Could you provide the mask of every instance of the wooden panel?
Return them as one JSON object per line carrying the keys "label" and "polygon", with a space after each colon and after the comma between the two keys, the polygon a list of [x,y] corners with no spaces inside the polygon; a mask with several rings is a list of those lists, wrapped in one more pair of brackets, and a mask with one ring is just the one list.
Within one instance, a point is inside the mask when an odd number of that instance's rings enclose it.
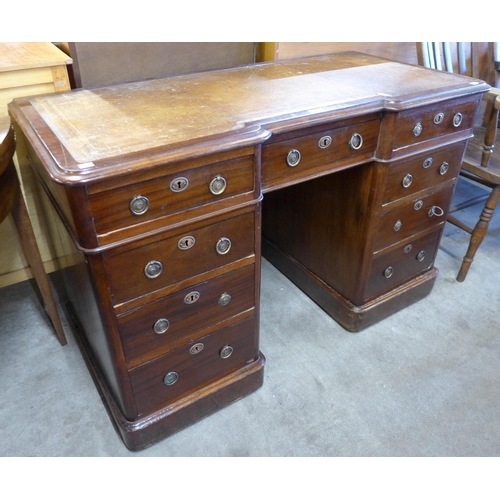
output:
{"label": "wooden panel", "polygon": [[[254,170],[254,156],[249,156],[192,169],[178,171],[175,165],[163,169],[159,168],[157,174],[154,179],[122,187],[113,191],[103,191],[90,196],[90,202],[97,232],[103,234],[128,226],[138,225],[151,220],[183,212],[183,219],[187,218],[185,211],[204,205],[211,204],[211,208],[206,208],[205,212],[216,210],[221,201],[246,193],[252,193],[255,187]],[[145,213],[138,215],[133,214],[130,207],[132,199],[137,196],[145,197],[149,202],[149,207]],[[218,175],[224,179],[226,186],[223,192],[217,195],[213,194],[210,190],[210,184]],[[186,179],[187,187],[180,192],[173,192],[170,185],[174,180],[181,178]],[[136,233],[142,231],[138,227]],[[161,175],[168,172],[170,175]],[[167,223],[164,219],[162,224]]]}
{"label": "wooden panel", "polygon": [[73,68],[76,86],[84,88],[156,78],[238,66],[255,62],[256,43],[252,42],[223,43],[189,42],[169,42],[165,43],[133,42],[69,42],[70,53],[74,60]]}
{"label": "wooden panel", "polygon": [[417,54],[415,42],[277,42],[277,49],[264,52],[268,56],[276,51],[278,60],[302,57],[346,51],[357,51],[411,64],[417,64]]}
{"label": "wooden panel", "polygon": [[[298,180],[302,181],[319,173],[324,174],[331,168],[349,164],[357,164],[372,158],[377,146],[380,121],[376,120],[366,121],[354,120],[353,124],[340,127],[335,124],[309,134],[310,130],[303,130],[307,135],[290,138],[279,141],[279,134],[273,139],[278,141],[262,147],[262,183],[264,191],[291,183]],[[287,164],[287,155],[292,149],[300,152],[300,162],[294,167]],[[363,138],[358,150],[349,146],[353,134],[358,134]],[[331,138],[331,144],[327,147],[321,148],[318,141],[325,137]]]}
{"label": "wooden panel", "polygon": [[[148,413],[178,398],[183,394],[194,391],[198,387],[205,385],[216,377],[219,378],[241,366],[256,359],[259,353],[255,351],[254,340],[256,328],[254,317],[243,322],[237,323],[179,348],[153,361],[144,364],[130,371],[130,376],[138,408],[139,414]],[[174,372],[178,374],[178,380],[172,386],[167,386],[162,382],[168,372]],[[227,345],[233,347],[233,353],[225,360],[220,355],[221,349]],[[203,343],[203,351],[191,355],[190,348],[196,343]]]}
{"label": "wooden panel", "polygon": [[[57,92],[70,89],[66,66],[72,60],[51,43],[25,43],[9,42],[0,44],[0,116],[8,116],[8,105],[14,98]],[[60,232],[55,211],[42,192],[31,170],[26,158],[26,152],[21,134],[17,133],[17,151],[14,159],[19,175],[29,214],[46,271],[51,272],[59,268],[58,259],[64,256],[65,252],[53,244],[53,240],[50,235]],[[22,254],[15,231],[6,223],[0,232],[3,241],[9,241],[8,245],[3,248],[0,260],[0,288],[32,277]]]}
{"label": "wooden panel", "polygon": [[[143,239],[142,246],[131,249],[127,245],[104,253],[105,265],[114,304],[118,304],[208,271],[222,267],[232,262],[254,254],[255,247],[254,238],[254,212],[213,223],[207,221],[203,227],[193,227],[189,225],[177,231],[174,235],[170,232],[163,236],[163,240],[153,242]],[[149,261],[159,261],[163,268],[161,274],[153,279],[146,277],[144,270]],[[215,248],[220,238],[229,238],[231,245],[229,252],[220,255]],[[194,237],[194,244],[187,250],[179,249],[179,242],[187,237]]]}
{"label": "wooden panel", "polygon": [[[413,235],[428,229],[442,222],[444,215],[449,208],[454,187],[454,181],[449,181],[439,190],[430,190],[417,193],[403,205],[397,204],[395,207],[382,211],[377,231],[377,237],[375,241],[375,250],[377,251],[395,244],[400,241]],[[428,214],[433,207],[438,207],[435,214],[431,216]]]}
{"label": "wooden panel", "polygon": [[[366,300],[393,289],[425,270],[430,268],[434,262],[444,222],[443,221],[437,230],[423,236],[418,237],[410,242],[406,242],[389,252],[374,259],[365,295]],[[387,273],[390,277],[386,277],[386,270],[390,267],[391,271]],[[423,259],[421,252],[424,252]]]}
{"label": "wooden panel", "polygon": [[[385,204],[403,197],[409,196],[417,192],[439,184],[454,178],[458,174],[462,161],[464,150],[466,144],[462,142],[449,147],[431,151],[415,156],[408,160],[390,163],[386,181],[386,187],[383,202]],[[409,174],[411,177],[411,182],[409,186],[403,187],[403,181]]]}
{"label": "wooden panel", "polygon": [[[202,282],[128,312],[118,317],[118,321],[125,354],[128,361],[147,355],[150,359],[178,347],[184,343],[194,340],[202,335],[206,330],[215,329],[215,325],[254,307],[255,289],[254,264],[207,281]],[[154,329],[155,322],[163,318],[169,322],[168,329],[163,333],[156,333]],[[219,302],[222,294],[229,294],[231,298],[229,303],[223,306]],[[199,293],[199,299],[194,302],[185,301],[185,298],[195,292]]]}
{"label": "wooden panel", "polygon": [[72,63],[72,60],[65,54],[51,43],[47,42],[2,42],[0,45],[0,72],[21,70],[39,67],[47,67],[60,65],[64,66]]}

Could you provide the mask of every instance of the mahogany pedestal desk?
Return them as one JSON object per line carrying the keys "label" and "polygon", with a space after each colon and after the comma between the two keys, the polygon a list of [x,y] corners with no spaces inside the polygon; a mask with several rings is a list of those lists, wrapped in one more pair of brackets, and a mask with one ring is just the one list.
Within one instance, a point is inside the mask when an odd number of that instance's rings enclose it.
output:
{"label": "mahogany pedestal desk", "polygon": [[264,357],[259,350],[259,301],[261,252],[347,330],[359,331],[431,293],[437,272],[433,265],[464,151],[481,96],[489,87],[480,81],[354,53],[347,53],[272,63],[14,101],[8,107],[21,135],[25,138],[29,159],[74,243],[80,262],[65,269],[70,307],[83,351],[125,445],[134,451],[146,447],[257,389],[263,382]]}

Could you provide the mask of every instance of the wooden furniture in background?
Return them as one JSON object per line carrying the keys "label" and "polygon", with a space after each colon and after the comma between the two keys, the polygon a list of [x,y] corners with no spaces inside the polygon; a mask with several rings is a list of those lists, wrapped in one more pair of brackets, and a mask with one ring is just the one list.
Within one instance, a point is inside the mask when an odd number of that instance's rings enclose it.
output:
{"label": "wooden furniture in background", "polygon": [[[18,97],[60,92],[69,90],[70,86],[66,67],[72,60],[51,43],[37,43],[2,42],[0,46],[0,117],[8,116],[7,104]],[[49,205],[44,206],[38,184],[35,180],[26,158],[26,153],[20,143],[14,158],[29,212],[46,271],[51,272],[58,268],[57,258],[62,254],[61,249],[53,247],[48,234],[53,223],[55,213]],[[0,239],[4,244],[0,258],[0,288],[33,277],[18,241],[16,230],[10,216],[0,229]]]}
{"label": "wooden furniture in background", "polygon": [[120,434],[128,448],[140,450],[257,389],[263,382],[264,359],[259,349],[261,236],[266,256],[347,330],[360,331],[430,294],[437,275],[434,262],[466,142],[471,135],[474,115],[487,85],[462,76],[443,73],[352,52],[142,82],[31,99],[19,99],[9,105],[34,167],[73,241],[80,262],[64,270],[70,304],[83,351]]}
{"label": "wooden furniture in background", "polygon": [[[45,271],[31,224],[21,189],[16,169],[13,160],[15,149],[15,142],[14,129],[8,117],[0,117],[0,224],[11,214],[20,239],[21,245],[31,267],[31,270],[40,291],[42,299],[59,341],[63,346],[67,343],[54,299],[49,281]],[[6,242],[1,241],[0,248],[2,253],[9,249],[4,249]]]}
{"label": "wooden furniture in background", "polygon": [[[486,187],[490,191],[483,196],[476,196],[451,208],[448,217],[448,221],[471,235],[470,242],[457,276],[457,281],[464,282],[478,249],[486,234],[500,197],[500,141],[497,137],[500,103],[500,89],[492,88],[482,97],[485,103],[484,112],[474,129],[474,137],[469,141],[461,168],[460,175],[476,184]],[[486,52],[479,42],[419,42],[419,61],[423,66],[441,71],[453,72],[478,77],[480,73],[480,67],[485,68],[482,74],[495,84],[498,80],[498,65],[500,61],[499,42],[489,42]],[[465,224],[452,214],[484,202],[479,219],[474,228]],[[489,58],[489,66],[479,61],[486,54]]]}
{"label": "wooden furniture in background", "polygon": [[73,60],[72,70],[75,88],[87,88],[177,75],[239,66],[255,62],[257,45],[253,42],[68,42],[67,47]]}
{"label": "wooden furniture in background", "polygon": [[401,62],[413,64],[417,64],[417,52],[414,42],[260,42],[258,49],[258,58],[259,62],[281,60],[348,51],[356,51],[373,55]]}

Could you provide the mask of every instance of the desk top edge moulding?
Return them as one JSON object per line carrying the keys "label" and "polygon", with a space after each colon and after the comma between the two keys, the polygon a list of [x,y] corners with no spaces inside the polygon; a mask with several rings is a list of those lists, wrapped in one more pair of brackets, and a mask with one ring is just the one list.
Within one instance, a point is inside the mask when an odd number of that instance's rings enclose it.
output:
{"label": "desk top edge moulding", "polygon": [[[21,107],[32,106],[31,114],[47,124],[60,146],[53,154],[54,165],[47,165],[55,181],[67,183],[89,182],[101,176],[121,175],[124,169],[145,168],[137,157],[143,151],[155,151],[163,161],[174,161],[200,153],[203,147],[214,150],[234,147],[235,140],[243,145],[254,145],[268,138],[270,132],[299,126],[304,120],[320,122],[340,118],[346,113],[391,110],[396,111],[451,98],[458,95],[483,93],[489,87],[477,79],[444,73],[355,53],[341,53],[294,60],[263,63],[230,69],[112,86],[89,90],[79,89],[55,95],[40,96],[18,101]],[[36,132],[42,140],[49,140],[41,126]],[[83,118],[91,113],[96,117],[92,124]],[[120,158],[121,168],[112,162],[113,158]],[[130,137],[129,130],[134,130],[134,138]]]}
{"label": "desk top edge moulding", "polygon": [[438,273],[434,262],[465,149],[483,93],[490,87],[484,82],[352,52],[338,54],[267,63],[107,87],[17,99],[8,105],[19,140],[24,142],[30,164],[61,220],[61,233],[70,238],[73,254],[62,271],[76,338],[117,430],[128,449],[139,451],[260,388],[266,359],[259,350],[261,255],[278,268],[347,331],[361,331],[430,294]]}

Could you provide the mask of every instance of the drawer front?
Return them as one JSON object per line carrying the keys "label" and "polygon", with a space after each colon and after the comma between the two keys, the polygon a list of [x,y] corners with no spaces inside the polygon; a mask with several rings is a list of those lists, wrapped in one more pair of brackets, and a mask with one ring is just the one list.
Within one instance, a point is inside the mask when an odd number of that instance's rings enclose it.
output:
{"label": "drawer front", "polygon": [[396,162],[389,164],[386,182],[386,186],[383,203],[387,203],[423,190],[454,178],[459,172],[466,143],[463,142],[446,148],[432,151],[403,162]]}
{"label": "drawer front", "polygon": [[445,188],[437,191],[433,191],[431,194],[417,193],[416,196],[404,204],[382,212],[379,222],[375,247],[375,251],[381,250],[415,234],[429,229],[433,226],[438,225],[446,219],[446,215],[450,205],[454,187],[454,183],[448,183]]}
{"label": "drawer front", "polygon": [[434,105],[401,112],[398,117],[393,145],[394,150],[403,147],[456,132],[467,130],[472,128],[478,102],[478,100],[466,102],[456,101],[445,102]]}
{"label": "drawer front", "polygon": [[141,356],[153,353],[159,355],[171,350],[186,342],[197,338],[197,333],[254,307],[255,303],[255,287],[254,264],[198,284],[134,310],[118,317],[119,329],[127,362]]}
{"label": "drawer front", "polygon": [[105,265],[114,304],[122,303],[208,271],[222,267],[234,261],[253,255],[255,251],[255,214],[251,212],[191,230],[187,225],[184,232],[147,245],[117,254],[104,254]]}
{"label": "drawer front", "polygon": [[393,250],[375,258],[372,263],[370,275],[365,294],[365,299],[367,300],[386,292],[402,284],[409,279],[430,268],[434,262],[444,222],[443,222],[437,230],[418,239],[400,246]]}
{"label": "drawer front", "polygon": [[237,323],[185,345],[163,356],[129,371],[132,386],[138,410],[140,414],[148,413],[198,389],[217,379],[229,374],[235,370],[256,359],[258,353],[256,347],[256,325],[254,317]]}
{"label": "drawer front", "polygon": [[326,166],[334,167],[345,164],[352,164],[372,158],[377,146],[380,122],[379,119],[327,130],[263,146],[262,151],[262,184],[264,189],[312,176],[323,171],[327,171]]}
{"label": "drawer front", "polygon": [[118,190],[100,192],[90,195],[90,201],[96,229],[98,234],[104,234],[122,228],[170,215],[204,205],[218,202],[245,193],[253,193],[255,185],[253,155],[224,162],[179,172],[117,189]]}

